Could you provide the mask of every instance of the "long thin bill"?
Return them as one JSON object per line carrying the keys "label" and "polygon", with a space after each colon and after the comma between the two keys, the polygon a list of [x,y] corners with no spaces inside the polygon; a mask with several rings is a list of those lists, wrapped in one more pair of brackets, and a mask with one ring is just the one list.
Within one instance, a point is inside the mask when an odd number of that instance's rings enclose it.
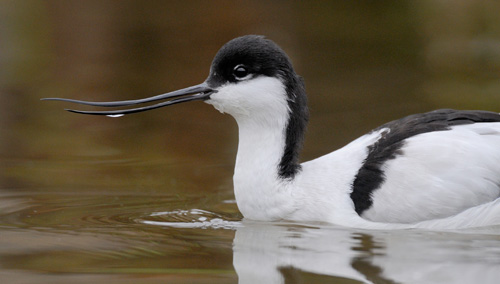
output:
{"label": "long thin bill", "polygon": [[206,83],[203,83],[198,85],[155,96],[148,98],[133,100],[106,102],[96,102],[59,98],[43,98],[42,100],[64,101],[67,102],[100,107],[114,107],[127,106],[169,99],[171,100],[148,106],[123,110],[103,111],[85,111],[70,109],[65,109],[68,111],[81,114],[100,115],[118,116],[126,114],[141,112],[180,103],[198,100],[206,100],[215,91],[209,87],[208,87]]}

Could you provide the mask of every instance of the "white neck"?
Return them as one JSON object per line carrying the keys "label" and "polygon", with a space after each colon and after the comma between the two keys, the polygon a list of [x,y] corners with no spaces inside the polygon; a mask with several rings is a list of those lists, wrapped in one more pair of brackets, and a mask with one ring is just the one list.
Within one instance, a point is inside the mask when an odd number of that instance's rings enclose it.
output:
{"label": "white neck", "polygon": [[268,77],[259,77],[246,82],[240,82],[236,84],[228,84],[215,93],[208,102],[222,112],[230,113],[236,119],[239,129],[239,144],[233,180],[236,199],[239,208],[245,217],[256,220],[276,220],[293,211],[293,200],[290,196],[291,192],[291,181],[280,178],[278,174],[279,164],[284,153],[286,128],[289,116],[289,112],[284,85],[279,79]]}
{"label": "white neck", "polygon": [[290,196],[290,182],[279,177],[278,172],[278,167],[284,151],[285,142],[284,133],[284,125],[278,129],[272,127],[260,125],[250,122],[238,122],[239,128],[239,142],[234,175],[233,179],[234,183],[235,196],[240,210],[245,217],[252,219],[260,219],[265,220],[281,218],[285,212],[289,213],[292,200]]}

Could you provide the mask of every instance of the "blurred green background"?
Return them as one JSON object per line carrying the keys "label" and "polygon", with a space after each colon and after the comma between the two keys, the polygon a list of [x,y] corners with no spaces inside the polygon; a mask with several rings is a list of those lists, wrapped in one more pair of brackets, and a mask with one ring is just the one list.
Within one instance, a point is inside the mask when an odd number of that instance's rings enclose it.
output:
{"label": "blurred green background", "polygon": [[[137,186],[160,187],[175,180],[197,184],[211,174],[217,184],[222,180],[230,184],[231,170],[237,143],[236,126],[230,117],[221,115],[202,103],[187,104],[117,119],[87,117],[62,112],[68,104],[38,101],[44,97],[63,97],[90,100],[119,100],[146,97],[198,83],[206,78],[211,60],[220,46],[232,38],[246,34],[263,34],[280,44],[291,57],[298,73],[305,78],[311,110],[311,118],[303,161],[334,150],[382,123],[408,114],[446,107],[450,108],[500,110],[500,3],[493,1],[210,1],[4,1],[0,5],[0,159],[2,167],[0,181],[4,188],[87,186]],[[207,174],[203,166],[221,166]]]}
{"label": "blurred green background", "polygon": [[[500,4],[495,1],[252,1],[4,1],[0,5],[0,159],[2,167],[0,181],[4,188],[87,186],[136,186],[161,187],[174,179],[199,184],[193,178],[205,179],[212,174],[218,184],[221,179],[229,183],[237,143],[236,126],[230,117],[221,115],[202,103],[187,104],[117,119],[87,117],[62,112],[68,104],[38,101],[43,97],[64,97],[89,100],[119,100],[146,97],[198,83],[206,78],[211,60],[219,47],[232,38],[246,34],[263,34],[280,44],[291,57],[298,73],[305,78],[311,110],[311,118],[303,160],[329,152],[382,123],[408,114],[446,107],[450,108],[500,110]],[[203,166],[222,166],[207,174]],[[126,161],[142,162],[129,168]]]}

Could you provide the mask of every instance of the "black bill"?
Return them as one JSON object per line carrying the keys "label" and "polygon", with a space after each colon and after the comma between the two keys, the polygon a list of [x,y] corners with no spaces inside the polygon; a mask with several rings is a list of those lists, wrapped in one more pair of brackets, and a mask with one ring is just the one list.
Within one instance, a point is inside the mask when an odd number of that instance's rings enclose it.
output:
{"label": "black bill", "polygon": [[99,115],[118,116],[150,110],[184,102],[208,99],[212,93],[217,92],[211,88],[204,82],[204,83],[186,88],[163,94],[143,99],[109,102],[94,102],[60,98],[44,98],[41,100],[51,100],[62,101],[86,105],[102,107],[119,107],[147,103],[162,100],[168,100],[163,102],[152,105],[142,107],[119,110],[103,111],[86,111],[71,109],[65,109],[68,111],[76,113],[94,115]]}

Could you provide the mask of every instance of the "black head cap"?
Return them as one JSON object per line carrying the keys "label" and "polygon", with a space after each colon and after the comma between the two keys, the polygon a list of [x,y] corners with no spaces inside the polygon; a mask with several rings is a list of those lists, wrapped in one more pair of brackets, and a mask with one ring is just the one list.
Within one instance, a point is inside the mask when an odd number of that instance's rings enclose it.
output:
{"label": "black head cap", "polygon": [[215,87],[228,82],[236,82],[262,75],[270,77],[278,77],[284,81],[291,75],[295,75],[291,62],[287,55],[278,45],[262,36],[254,35],[247,35],[236,38],[226,43],[217,53],[212,63],[209,77],[207,82],[210,86]]}

